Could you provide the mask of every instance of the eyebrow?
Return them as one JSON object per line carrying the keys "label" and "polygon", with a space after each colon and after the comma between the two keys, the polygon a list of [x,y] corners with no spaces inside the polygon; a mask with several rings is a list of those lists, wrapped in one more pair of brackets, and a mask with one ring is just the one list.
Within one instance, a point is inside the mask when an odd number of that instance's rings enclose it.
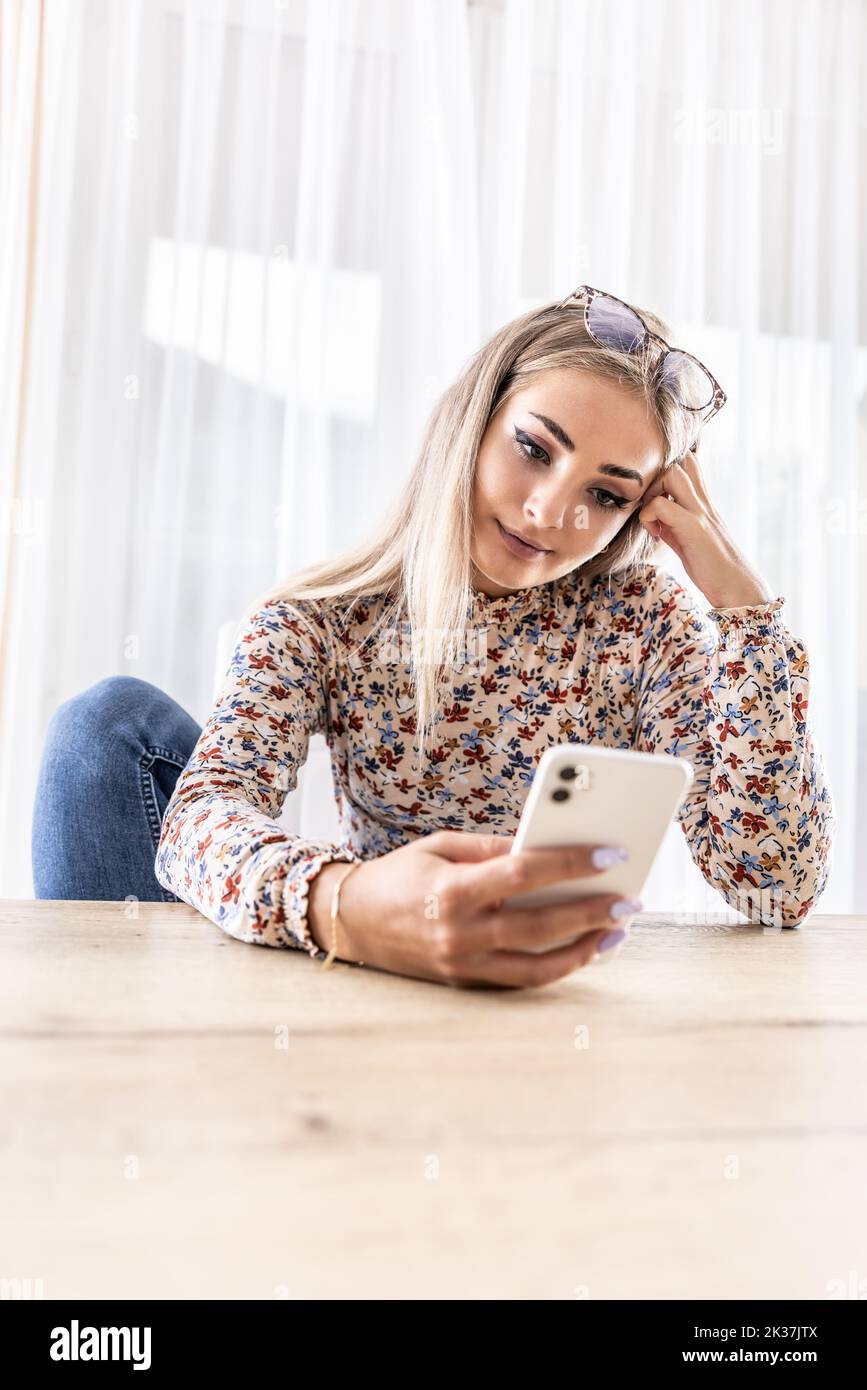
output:
{"label": "eyebrow", "polygon": [[[542,414],[531,411],[529,413],[539,420],[559,443],[571,453],[575,450],[574,442],[557,422]],[[598,471],[607,475],[635,481],[643,485],[645,480],[637,470],[605,461],[598,466]]]}

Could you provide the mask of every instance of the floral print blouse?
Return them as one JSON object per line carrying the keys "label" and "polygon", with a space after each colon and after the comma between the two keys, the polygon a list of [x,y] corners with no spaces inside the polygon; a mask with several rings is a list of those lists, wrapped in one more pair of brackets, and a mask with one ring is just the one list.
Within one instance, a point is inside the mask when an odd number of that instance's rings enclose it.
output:
{"label": "floral print blouse", "polygon": [[[374,593],[363,600],[268,600],[244,620],[221,692],[166,807],[155,864],[158,882],[238,940],[323,954],[310,935],[306,918],[309,881],[330,860],[368,860],[439,829],[514,833],[537,764],[547,746],[562,741],[676,755],[690,760],[696,775],[675,816],[704,879],[749,920],[792,926],[806,917],[826,886],[835,819],[830,790],[808,721],[809,663],[807,650],[781,619],[782,596],[760,606],[703,610],[676,579],[650,563],[630,578],[565,576],[494,599],[474,588],[468,611],[466,651],[420,772],[414,765],[414,698],[409,680],[408,637],[373,629],[388,596]],[[340,824],[340,843],[299,838],[276,821],[307,755],[309,736],[316,731],[328,739]]]}

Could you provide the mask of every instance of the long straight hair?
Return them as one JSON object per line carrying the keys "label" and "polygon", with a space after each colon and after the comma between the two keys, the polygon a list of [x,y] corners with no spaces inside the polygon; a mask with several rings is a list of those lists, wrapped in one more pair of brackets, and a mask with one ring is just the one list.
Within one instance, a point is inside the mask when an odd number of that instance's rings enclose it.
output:
{"label": "long straight hair", "polygon": [[[271,599],[345,600],[345,617],[357,602],[385,592],[388,597],[378,624],[403,623],[409,630],[409,674],[415,694],[414,734],[418,766],[422,765],[433,729],[450,694],[444,675],[463,659],[472,592],[471,555],[473,480],[480,444],[493,415],[540,373],[568,367],[619,383],[624,390],[645,401],[665,440],[664,458],[651,483],[696,444],[698,431],[694,413],[679,405],[654,377],[655,354],[614,352],[597,343],[586,331],[582,311],[575,305],[551,303],[525,313],[503,326],[471,357],[455,381],[440,395],[427,421],[418,458],[398,498],[365,541],[332,559],[306,566],[259,597],[253,608]],[[657,545],[639,521],[637,508],[605,549],[592,555],[571,573],[589,581],[605,573],[627,579],[649,561]],[[670,340],[670,327],[655,314],[638,308],[650,329]],[[424,634],[440,634],[439,664],[428,659]]]}

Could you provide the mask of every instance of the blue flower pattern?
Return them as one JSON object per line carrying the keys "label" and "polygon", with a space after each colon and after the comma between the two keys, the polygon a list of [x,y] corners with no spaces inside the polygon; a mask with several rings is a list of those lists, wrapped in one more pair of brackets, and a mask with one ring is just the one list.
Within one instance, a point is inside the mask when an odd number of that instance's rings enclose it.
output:
{"label": "blue flower pattern", "polygon": [[[690,760],[696,777],[675,818],[703,875],[728,903],[743,911],[744,894],[773,892],[785,925],[795,925],[808,915],[827,883],[835,822],[831,792],[808,720],[809,662],[806,648],[781,620],[782,596],[759,606],[704,611],[680,583],[654,564],[627,579],[605,576],[586,582],[578,572],[495,599],[473,589],[467,627],[484,630],[488,647],[468,639],[483,659],[459,669],[421,769],[414,763],[415,704],[405,652],[377,648],[373,635],[387,595],[375,594],[348,606],[339,600],[270,600],[244,619],[223,688],[166,808],[155,864],[157,881],[238,940],[323,954],[308,932],[308,885],[324,863],[375,858],[440,828],[513,834],[538,761],[547,747],[563,741],[670,754]],[[277,822],[287,793],[294,788],[314,731],[329,742],[341,832],[338,844],[295,836]],[[766,920],[760,895],[753,920]]]}

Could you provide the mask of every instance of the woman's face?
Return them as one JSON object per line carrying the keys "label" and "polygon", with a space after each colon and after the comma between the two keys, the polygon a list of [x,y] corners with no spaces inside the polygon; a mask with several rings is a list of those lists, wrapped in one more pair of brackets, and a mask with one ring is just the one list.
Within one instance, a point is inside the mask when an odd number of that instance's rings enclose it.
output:
{"label": "woman's face", "polygon": [[[641,502],[644,492],[658,475],[666,451],[663,437],[645,402],[614,382],[604,380],[577,369],[565,368],[539,374],[529,386],[512,396],[489,422],[481,443],[474,476],[472,557],[474,586],[494,598],[557,578],[578,567],[612,541]],[[545,550],[518,554],[501,529],[517,534]]]}

